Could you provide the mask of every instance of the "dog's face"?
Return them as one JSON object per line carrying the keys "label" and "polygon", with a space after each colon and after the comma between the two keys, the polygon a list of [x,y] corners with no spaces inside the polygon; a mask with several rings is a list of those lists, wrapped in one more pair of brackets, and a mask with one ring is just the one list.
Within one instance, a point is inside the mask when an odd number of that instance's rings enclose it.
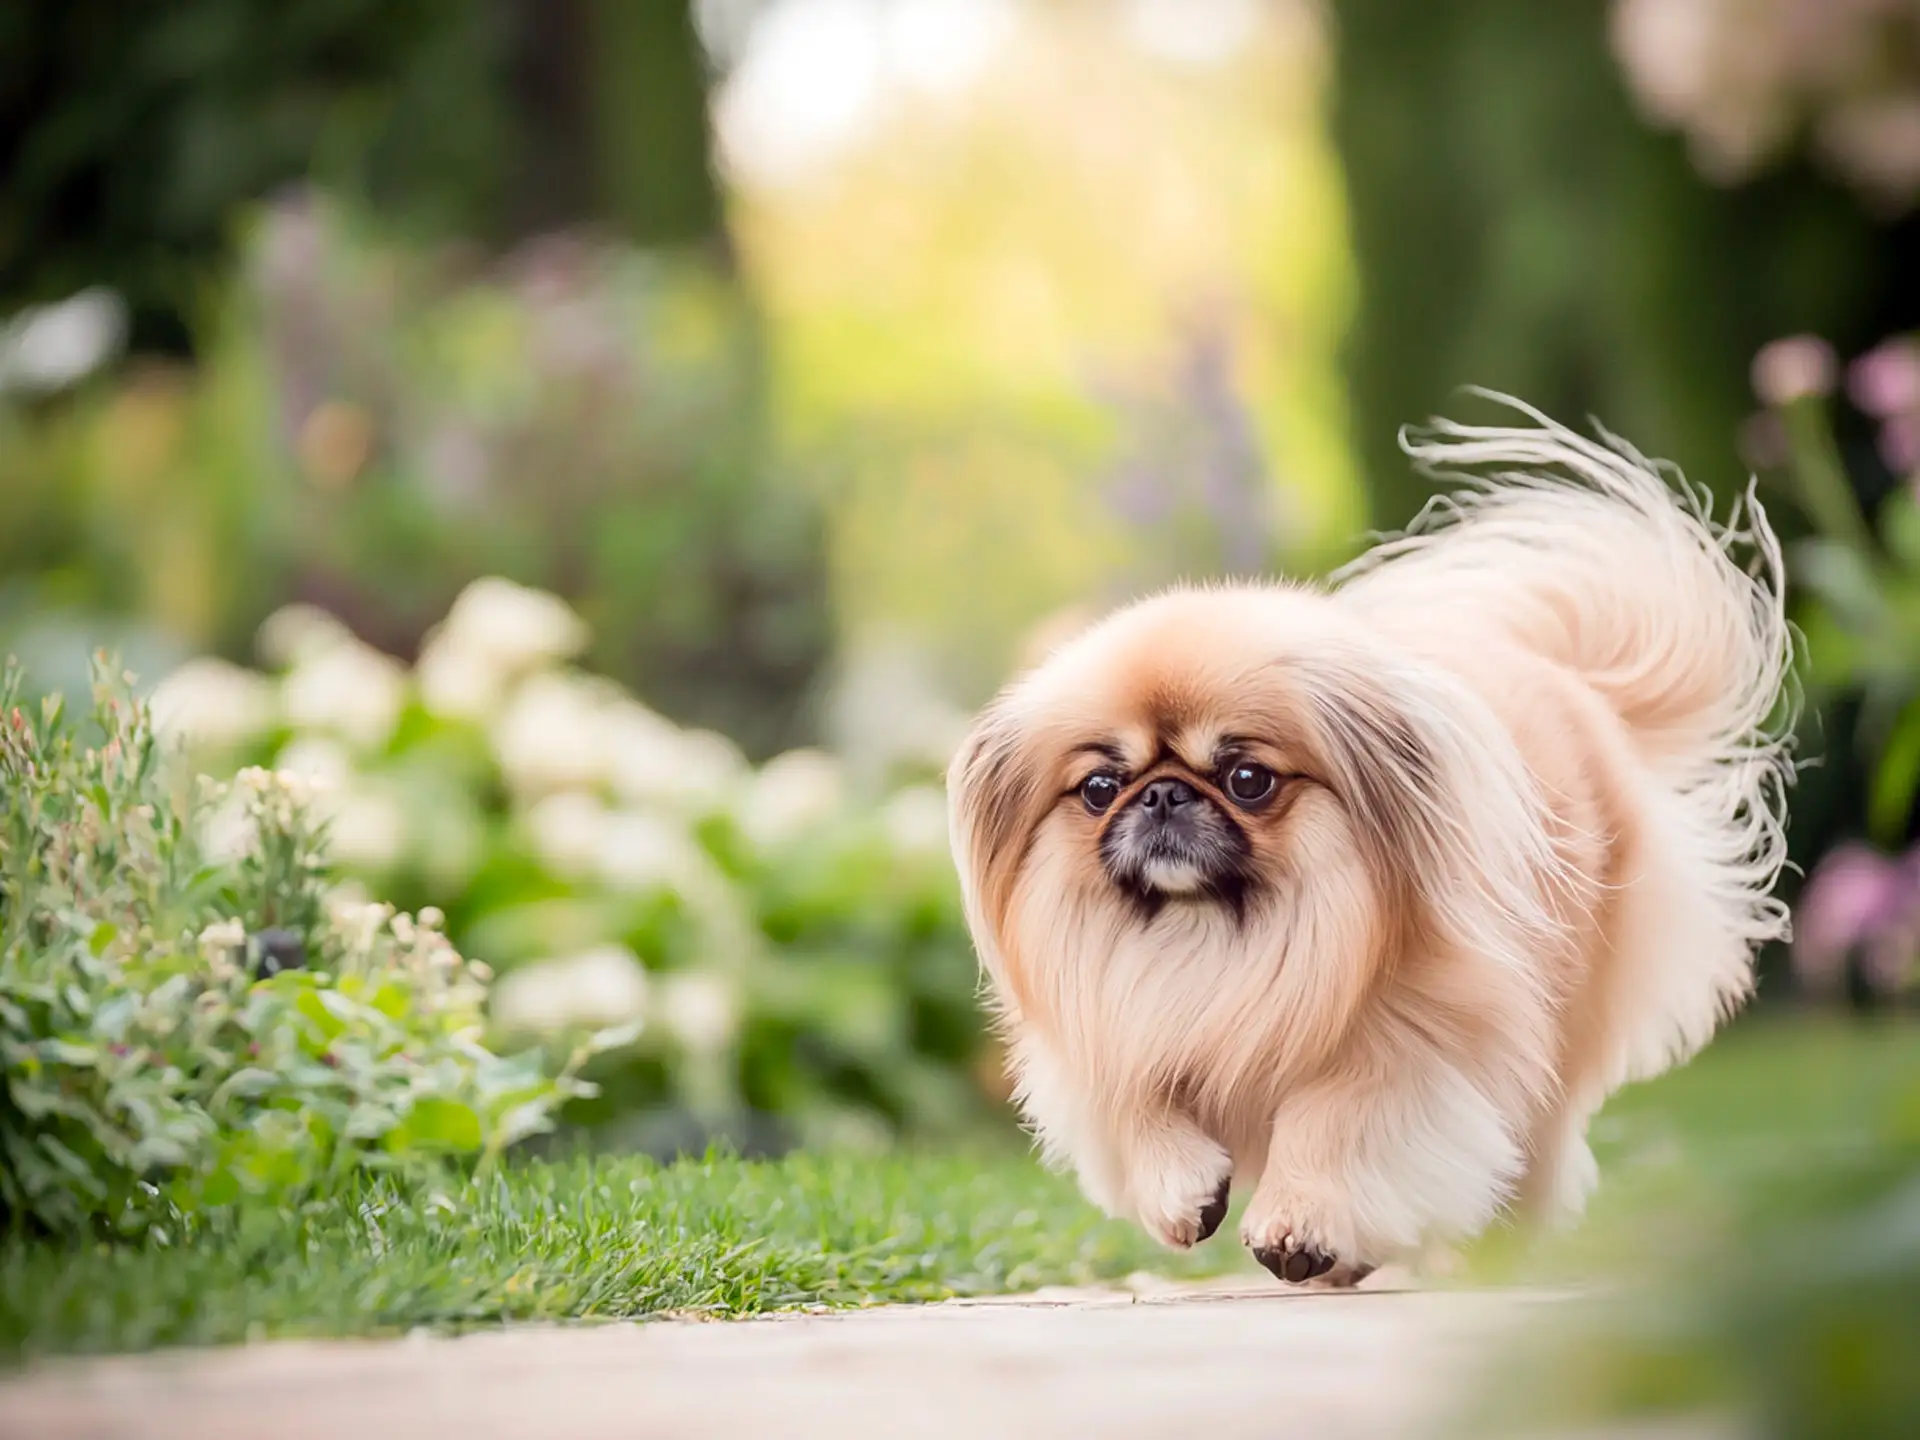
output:
{"label": "dog's face", "polygon": [[1149,922],[1167,903],[1219,906],[1240,920],[1271,895],[1283,855],[1286,817],[1308,779],[1297,749],[1269,716],[1228,720],[1235,707],[1203,700],[1201,687],[1152,681],[1134,697],[1110,697],[1106,716],[1085,715],[1086,736],[1065,756],[1063,822],[1056,842],[1085,856],[1082,866],[1088,874],[1098,873]]}
{"label": "dog's face", "polygon": [[[1113,1027],[1121,1014],[1157,1013],[1159,1029],[1190,1035],[1227,1030],[1256,1011],[1264,1023],[1332,1037],[1366,992],[1389,940],[1419,926],[1445,926],[1453,892],[1500,883],[1476,872],[1474,836],[1525,793],[1527,781],[1493,717],[1447,675],[1385,645],[1318,593],[1280,587],[1178,591],[1121,611],[1068,643],[1000,694],[981,716],[950,771],[953,833],[972,929],[1003,1009],[1053,1030]],[[1491,864],[1503,863],[1497,835],[1477,846]]]}
{"label": "dog's face", "polygon": [[1364,949],[1386,894],[1368,863],[1368,840],[1393,820],[1379,805],[1380,791],[1352,773],[1362,753],[1409,771],[1424,764],[1420,748],[1393,706],[1368,702],[1376,689],[1349,652],[1355,642],[1321,598],[1302,591],[1181,591],[1121,612],[1071,641],[1001,694],[979,720],[951,775],[955,837],[977,941],[1004,996],[1026,1011],[1058,1011],[1065,990],[1085,995],[1106,974],[1133,990],[1172,969],[1215,964],[1244,982],[1251,966],[1276,967],[1290,931],[1311,930],[1314,893],[1336,896],[1344,911],[1335,926]]}

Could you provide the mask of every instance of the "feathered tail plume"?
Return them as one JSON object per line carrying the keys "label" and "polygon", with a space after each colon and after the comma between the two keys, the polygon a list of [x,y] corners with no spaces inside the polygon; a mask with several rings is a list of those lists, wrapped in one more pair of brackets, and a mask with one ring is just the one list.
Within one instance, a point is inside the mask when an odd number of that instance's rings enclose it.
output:
{"label": "feathered tail plume", "polygon": [[1578,672],[1620,715],[1650,769],[1678,799],[1677,815],[1700,848],[1732,932],[1757,943],[1786,936],[1788,913],[1770,892],[1785,861],[1784,788],[1791,780],[1793,638],[1785,614],[1782,551],[1752,488],[1717,522],[1709,493],[1604,431],[1592,441],[1511,397],[1476,391],[1535,422],[1524,426],[1470,426],[1442,420],[1402,435],[1402,446],[1426,475],[1453,488],[1434,499],[1404,534],[1387,540],[1335,577],[1361,603],[1422,607],[1443,623],[1500,629]]}

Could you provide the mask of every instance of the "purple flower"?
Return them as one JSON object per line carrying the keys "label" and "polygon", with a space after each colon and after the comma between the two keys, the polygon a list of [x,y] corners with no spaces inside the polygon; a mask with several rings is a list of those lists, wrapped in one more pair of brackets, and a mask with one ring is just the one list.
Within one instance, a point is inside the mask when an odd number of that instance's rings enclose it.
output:
{"label": "purple flower", "polygon": [[1864,413],[1882,419],[1920,412],[1920,348],[1910,338],[1903,337],[1887,341],[1855,360],[1849,368],[1848,390],[1853,403]]}
{"label": "purple flower", "polygon": [[1920,933],[1920,846],[1894,859],[1858,843],[1843,845],[1830,852],[1815,869],[1799,902],[1793,956],[1794,968],[1803,983],[1814,989],[1832,989],[1844,979],[1850,959],[1858,955],[1864,978],[1878,991],[1898,989],[1908,981]]}

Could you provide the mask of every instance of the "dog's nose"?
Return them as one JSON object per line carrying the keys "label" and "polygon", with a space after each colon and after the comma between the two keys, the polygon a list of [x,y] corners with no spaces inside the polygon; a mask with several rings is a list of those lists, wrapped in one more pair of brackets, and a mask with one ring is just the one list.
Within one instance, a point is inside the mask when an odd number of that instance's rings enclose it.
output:
{"label": "dog's nose", "polygon": [[1172,819],[1175,811],[1196,799],[1196,793],[1191,786],[1176,778],[1163,778],[1152,782],[1142,791],[1140,804],[1148,816],[1163,822]]}

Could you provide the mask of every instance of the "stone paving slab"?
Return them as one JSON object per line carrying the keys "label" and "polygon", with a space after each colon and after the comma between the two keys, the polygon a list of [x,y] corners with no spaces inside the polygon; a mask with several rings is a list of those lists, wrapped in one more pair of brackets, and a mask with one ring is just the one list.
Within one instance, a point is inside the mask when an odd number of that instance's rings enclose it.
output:
{"label": "stone paving slab", "polygon": [[0,1440],[356,1440],[523,1437],[587,1440],[642,1437],[1055,1437],[1191,1437],[1220,1440],[1259,1436],[1364,1437],[1427,1434],[1462,1387],[1480,1374],[1490,1339],[1559,1297],[1533,1292],[1420,1292],[1376,1280],[1357,1292],[1299,1292],[1242,1280],[1194,1290],[1074,1291],[720,1323],[689,1321],[499,1329],[456,1338],[418,1336],[386,1341],[276,1342],[212,1350],[43,1364],[0,1383]]}

